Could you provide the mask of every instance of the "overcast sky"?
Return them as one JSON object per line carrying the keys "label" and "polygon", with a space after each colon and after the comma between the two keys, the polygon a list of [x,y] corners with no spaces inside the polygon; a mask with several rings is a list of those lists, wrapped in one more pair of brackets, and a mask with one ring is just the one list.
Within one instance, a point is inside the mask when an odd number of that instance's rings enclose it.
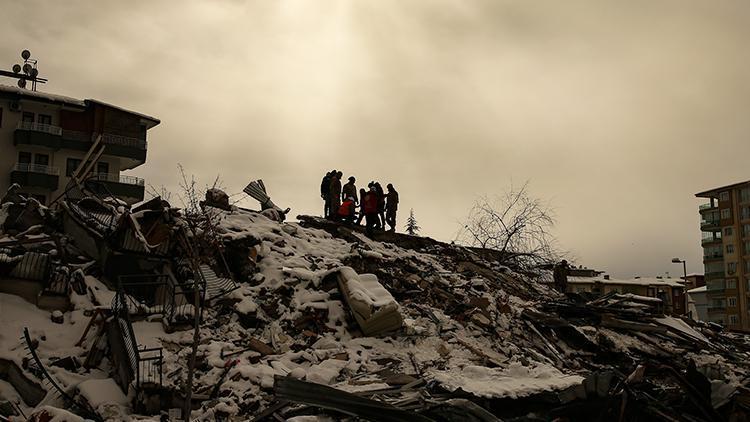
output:
{"label": "overcast sky", "polygon": [[247,182],[262,177],[275,202],[297,214],[320,213],[319,183],[324,171],[337,167],[363,184],[372,179],[394,183],[401,196],[399,225],[412,207],[425,235],[452,241],[476,196],[502,193],[512,183],[530,182],[530,191],[556,208],[558,241],[582,263],[624,277],[682,273],[670,260],[674,255],[688,260],[688,272],[702,272],[697,191],[749,179],[750,135],[750,1],[517,1],[423,0],[111,1],[4,1],[0,18],[0,68],[9,69],[26,47],[39,62],[40,74],[51,81],[41,90],[83,98],[95,98],[158,117],[163,123],[149,132],[148,163],[130,172],[154,186],[177,190],[179,162],[206,185],[219,173],[229,194],[239,193]]}

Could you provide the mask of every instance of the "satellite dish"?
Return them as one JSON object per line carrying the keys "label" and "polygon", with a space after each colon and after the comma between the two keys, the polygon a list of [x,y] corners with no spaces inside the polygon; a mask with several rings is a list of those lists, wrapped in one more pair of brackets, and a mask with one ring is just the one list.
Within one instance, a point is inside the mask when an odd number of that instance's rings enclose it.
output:
{"label": "satellite dish", "polygon": [[38,75],[38,69],[34,68],[32,68],[30,72],[30,76],[33,78],[36,78]]}
{"label": "satellite dish", "polygon": [[18,86],[21,88],[25,88],[26,86],[26,80],[24,79],[19,79],[18,82]]}
{"label": "satellite dish", "polygon": [[23,70],[27,75],[30,74],[31,70],[32,70],[32,66],[29,64],[27,63],[23,65]]}
{"label": "satellite dish", "polygon": [[28,60],[30,57],[30,51],[28,50],[23,50],[21,54],[21,56],[24,60]]}
{"label": "satellite dish", "polygon": [[14,73],[19,73],[21,70],[21,66],[18,64],[14,64],[12,69]]}

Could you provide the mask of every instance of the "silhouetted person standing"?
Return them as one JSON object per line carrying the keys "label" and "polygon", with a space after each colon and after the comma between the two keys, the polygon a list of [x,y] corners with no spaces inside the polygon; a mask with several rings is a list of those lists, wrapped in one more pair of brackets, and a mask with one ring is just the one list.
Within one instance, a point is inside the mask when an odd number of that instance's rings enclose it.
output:
{"label": "silhouetted person standing", "polygon": [[378,195],[374,186],[372,186],[362,199],[364,206],[364,210],[366,222],[366,233],[368,237],[373,237],[373,230],[378,224]]}
{"label": "silhouetted person standing", "polygon": [[560,263],[556,264],[553,269],[553,276],[555,288],[562,293],[565,293],[567,288],[567,280],[569,269],[567,261],[563,259]]}
{"label": "silhouetted person standing", "polygon": [[341,203],[341,191],[342,187],[341,184],[340,179],[344,174],[338,170],[331,178],[329,192],[329,218],[335,219],[339,208]]}
{"label": "silhouetted person standing", "polygon": [[321,197],[324,201],[324,212],[323,216],[328,217],[330,210],[330,189],[331,179],[332,175],[336,173],[336,169],[326,173],[321,182],[320,193],[321,191]]}
{"label": "silhouetted person standing", "polygon": [[378,228],[385,229],[385,207],[386,201],[385,194],[382,187],[379,182],[375,182],[374,185],[378,199],[377,204],[379,220],[378,223]]}
{"label": "silhouetted person standing", "polygon": [[355,185],[356,180],[354,176],[350,176],[347,183],[343,186],[342,191],[342,199],[344,200],[347,198],[352,198],[355,204],[357,204],[359,200],[358,198],[357,189]]}
{"label": "silhouetted person standing", "polygon": [[385,207],[386,212],[385,219],[386,223],[391,226],[390,227],[389,231],[393,232],[396,228],[396,217],[399,200],[399,196],[393,185],[389,183],[387,187],[388,192],[386,196],[387,201]]}
{"label": "silhouetted person standing", "polygon": [[360,200],[359,205],[359,214],[358,218],[356,222],[356,225],[360,225],[365,216],[364,207],[364,198],[366,194],[366,192],[364,188],[363,188],[359,190],[359,196]]}

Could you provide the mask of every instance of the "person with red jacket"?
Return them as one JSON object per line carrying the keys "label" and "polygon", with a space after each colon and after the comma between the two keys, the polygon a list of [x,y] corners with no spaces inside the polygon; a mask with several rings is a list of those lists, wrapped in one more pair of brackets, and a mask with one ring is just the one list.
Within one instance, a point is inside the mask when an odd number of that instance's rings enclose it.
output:
{"label": "person with red jacket", "polygon": [[353,197],[347,197],[341,205],[338,210],[338,217],[346,223],[350,224],[354,222],[355,214],[355,203]]}
{"label": "person with red jacket", "polygon": [[365,215],[366,225],[366,233],[368,237],[372,237],[374,228],[378,226],[379,222],[378,209],[378,201],[379,197],[374,186],[371,186],[369,191],[360,199],[363,204],[363,210]]}

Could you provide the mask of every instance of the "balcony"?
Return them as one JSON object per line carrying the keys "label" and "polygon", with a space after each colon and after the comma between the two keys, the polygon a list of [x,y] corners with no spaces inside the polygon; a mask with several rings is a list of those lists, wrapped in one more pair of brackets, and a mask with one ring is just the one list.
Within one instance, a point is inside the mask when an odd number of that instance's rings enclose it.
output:
{"label": "balcony", "polygon": [[[106,145],[105,154],[115,156],[128,158],[144,162],[146,158],[147,144],[146,140],[125,136],[103,133],[101,142]],[[89,132],[84,132],[69,130],[63,130],[61,146],[64,148],[82,151],[88,151],[94,141],[97,134],[93,134]]]}
{"label": "balcony", "polygon": [[720,230],[720,219],[713,219],[711,220],[701,220],[700,225],[701,230],[706,231]]}
{"label": "balcony", "polygon": [[707,210],[719,208],[718,207],[717,205],[713,205],[709,203],[707,204],[703,204],[699,205],[699,212],[701,212]]}
{"label": "balcony", "polygon": [[706,237],[701,239],[701,244],[704,245],[717,242],[721,242],[723,238],[719,237]]}
{"label": "balcony", "polygon": [[16,163],[11,172],[11,183],[16,183],[23,187],[36,187],[53,190],[57,189],[59,185],[59,169],[56,167],[26,163]]}
{"label": "balcony", "polygon": [[710,314],[721,313],[725,313],[726,311],[726,307],[718,307],[710,306],[708,307],[707,308],[707,312]]}
{"label": "balcony", "polygon": [[62,129],[57,126],[31,122],[19,122],[14,133],[14,145],[33,145],[42,146],[54,149],[59,149],[61,144]]}
{"label": "balcony", "polygon": [[706,279],[715,278],[723,278],[724,276],[724,271],[722,270],[715,270],[713,271],[706,271],[704,276]]}
{"label": "balcony", "polygon": [[88,187],[95,192],[102,194],[111,194],[124,200],[129,203],[134,203],[143,200],[144,194],[145,184],[143,179],[131,176],[121,175],[106,173],[95,173],[88,180],[94,183],[88,183]]}
{"label": "balcony", "polygon": [[723,259],[724,256],[722,252],[716,252],[712,253],[704,254],[703,259],[704,263],[706,261],[720,260]]}

